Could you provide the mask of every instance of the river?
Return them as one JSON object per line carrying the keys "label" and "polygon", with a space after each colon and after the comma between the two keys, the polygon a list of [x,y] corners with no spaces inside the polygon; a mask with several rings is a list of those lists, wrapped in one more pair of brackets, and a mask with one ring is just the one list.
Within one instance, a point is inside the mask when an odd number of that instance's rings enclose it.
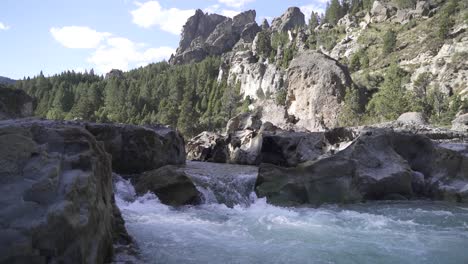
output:
{"label": "river", "polygon": [[258,199],[253,192],[254,185],[257,175],[257,167],[221,164],[188,162],[184,169],[204,195],[204,203],[200,205],[175,208],[161,204],[155,196],[148,194],[142,197],[135,197],[133,188],[130,183],[124,180],[119,180],[116,185],[116,201],[122,212],[128,231],[134,238],[141,253],[142,263],[220,263],[388,263],[468,263],[468,208],[461,205],[426,201],[386,202],[375,202],[352,205],[326,205],[319,208],[284,208],[268,204],[265,199]]}

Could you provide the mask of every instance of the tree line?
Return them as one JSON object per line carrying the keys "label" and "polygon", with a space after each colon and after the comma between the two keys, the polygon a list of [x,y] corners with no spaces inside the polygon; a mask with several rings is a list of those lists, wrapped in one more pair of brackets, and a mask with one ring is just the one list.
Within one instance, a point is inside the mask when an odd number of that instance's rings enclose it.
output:
{"label": "tree line", "polygon": [[229,86],[226,80],[217,81],[219,69],[221,62],[220,58],[208,58],[201,62],[193,64],[172,66],[165,62],[156,63],[125,73],[118,71],[113,71],[105,77],[96,75],[93,71],[82,73],[69,71],[46,78],[41,72],[37,77],[24,79],[15,83],[15,88],[22,89],[36,99],[37,106],[35,112],[36,116],[52,119],[79,120],[85,120],[95,122],[115,122],[141,125],[155,123],[160,123],[176,127],[187,137],[191,137],[204,130],[209,130],[213,131],[222,129],[230,118],[243,110],[239,85]]}

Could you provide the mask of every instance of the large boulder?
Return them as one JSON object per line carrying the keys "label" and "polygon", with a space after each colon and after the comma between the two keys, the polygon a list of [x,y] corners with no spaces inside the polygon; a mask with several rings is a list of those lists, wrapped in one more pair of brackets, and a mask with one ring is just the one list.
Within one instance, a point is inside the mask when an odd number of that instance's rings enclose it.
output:
{"label": "large boulder", "polygon": [[287,11],[280,17],[276,18],[272,21],[271,30],[273,31],[286,32],[289,30],[295,29],[297,27],[301,27],[305,25],[305,17],[304,15],[298,7],[291,7],[287,9]]}
{"label": "large boulder", "polygon": [[427,125],[428,123],[423,113],[419,112],[406,112],[408,113],[404,113],[396,120],[399,122],[404,123],[402,124],[419,125]]}
{"label": "large boulder", "polygon": [[387,5],[382,1],[374,1],[370,12],[371,16],[371,21],[375,23],[377,23],[382,22],[386,20],[391,16],[392,16],[396,13],[396,9],[392,7]]}
{"label": "large boulder", "polygon": [[287,83],[288,91],[287,100],[288,114],[293,115],[298,119],[297,126],[305,128],[311,131],[315,131],[335,127],[338,121],[338,118],[347,88],[353,87],[350,75],[346,67],[342,65],[337,61],[323,54],[313,51],[308,51],[300,54],[291,61],[288,71]]}
{"label": "large boulder", "polygon": [[159,125],[144,127],[129,125],[84,123],[83,125],[99,140],[103,142],[106,150],[112,157],[113,169],[116,173],[123,174],[132,174],[152,170],[169,164],[178,165],[185,163],[185,144],[182,136],[177,132],[164,126]]}
{"label": "large boulder", "polygon": [[196,204],[200,202],[201,195],[198,191],[193,183],[187,175],[173,166],[169,165],[156,170],[145,172],[137,178],[135,186],[135,191],[140,195],[146,194],[148,191],[154,193],[163,204],[174,206],[179,206],[191,204]]}
{"label": "large boulder", "polygon": [[468,202],[468,158],[455,151],[435,145],[431,140],[423,136],[413,134],[397,133],[386,129],[365,131],[348,147],[334,155],[324,156],[317,160],[303,163],[294,168],[284,168],[269,164],[261,164],[255,190],[259,197],[266,197],[269,202],[280,205],[299,205],[303,204],[318,205],[325,203],[347,203],[365,200],[398,199],[407,199],[415,197],[427,197],[435,199],[463,202]]}
{"label": "large boulder", "polygon": [[113,199],[111,161],[103,146],[86,130],[78,126],[71,126],[52,121],[9,120],[0,122],[0,205],[0,263],[106,263],[112,261],[114,224],[118,215]]}
{"label": "large boulder", "polygon": [[190,17],[184,26],[180,43],[175,55],[170,60],[170,64],[180,64],[194,62],[198,62],[209,56],[218,56],[230,51],[241,38],[245,42],[251,42],[260,29],[255,21],[256,13],[253,9],[236,15],[233,19],[215,14],[205,14],[202,10],[197,10],[194,16]]}
{"label": "large boulder", "polygon": [[229,155],[227,147],[226,138],[221,135],[213,132],[203,132],[188,141],[186,149],[187,149],[187,159],[194,161],[204,161],[222,163],[227,163]]}
{"label": "large boulder", "polygon": [[464,114],[459,116],[452,121],[452,130],[464,132],[468,132],[468,114]]}
{"label": "large boulder", "polygon": [[9,89],[0,84],[0,120],[18,118],[27,117],[33,115],[33,99],[29,96],[22,90]]}

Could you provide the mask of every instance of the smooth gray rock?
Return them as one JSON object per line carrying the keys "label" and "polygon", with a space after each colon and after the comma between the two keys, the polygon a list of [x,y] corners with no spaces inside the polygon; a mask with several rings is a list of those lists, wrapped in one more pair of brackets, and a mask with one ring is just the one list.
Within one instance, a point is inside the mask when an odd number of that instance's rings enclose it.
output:
{"label": "smooth gray rock", "polygon": [[397,121],[405,124],[422,125],[427,125],[428,123],[423,113],[419,112],[408,112],[401,115],[400,116],[397,120]]}

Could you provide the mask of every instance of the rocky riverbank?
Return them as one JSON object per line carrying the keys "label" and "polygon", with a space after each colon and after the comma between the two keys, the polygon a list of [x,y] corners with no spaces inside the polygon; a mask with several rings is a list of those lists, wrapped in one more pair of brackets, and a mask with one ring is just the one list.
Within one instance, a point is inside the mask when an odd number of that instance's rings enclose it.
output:
{"label": "rocky riverbank", "polygon": [[[0,200],[1,207],[0,212],[0,263],[36,263],[57,262],[104,263],[112,261],[114,247],[121,248],[128,247],[133,242],[126,230],[119,210],[115,203],[112,181],[112,172],[138,174],[156,169],[169,164],[185,164],[185,152],[183,138],[177,132],[161,126],[151,127],[42,120],[28,118],[0,121],[0,189],[2,193]],[[170,187],[177,179],[165,185]]]}

